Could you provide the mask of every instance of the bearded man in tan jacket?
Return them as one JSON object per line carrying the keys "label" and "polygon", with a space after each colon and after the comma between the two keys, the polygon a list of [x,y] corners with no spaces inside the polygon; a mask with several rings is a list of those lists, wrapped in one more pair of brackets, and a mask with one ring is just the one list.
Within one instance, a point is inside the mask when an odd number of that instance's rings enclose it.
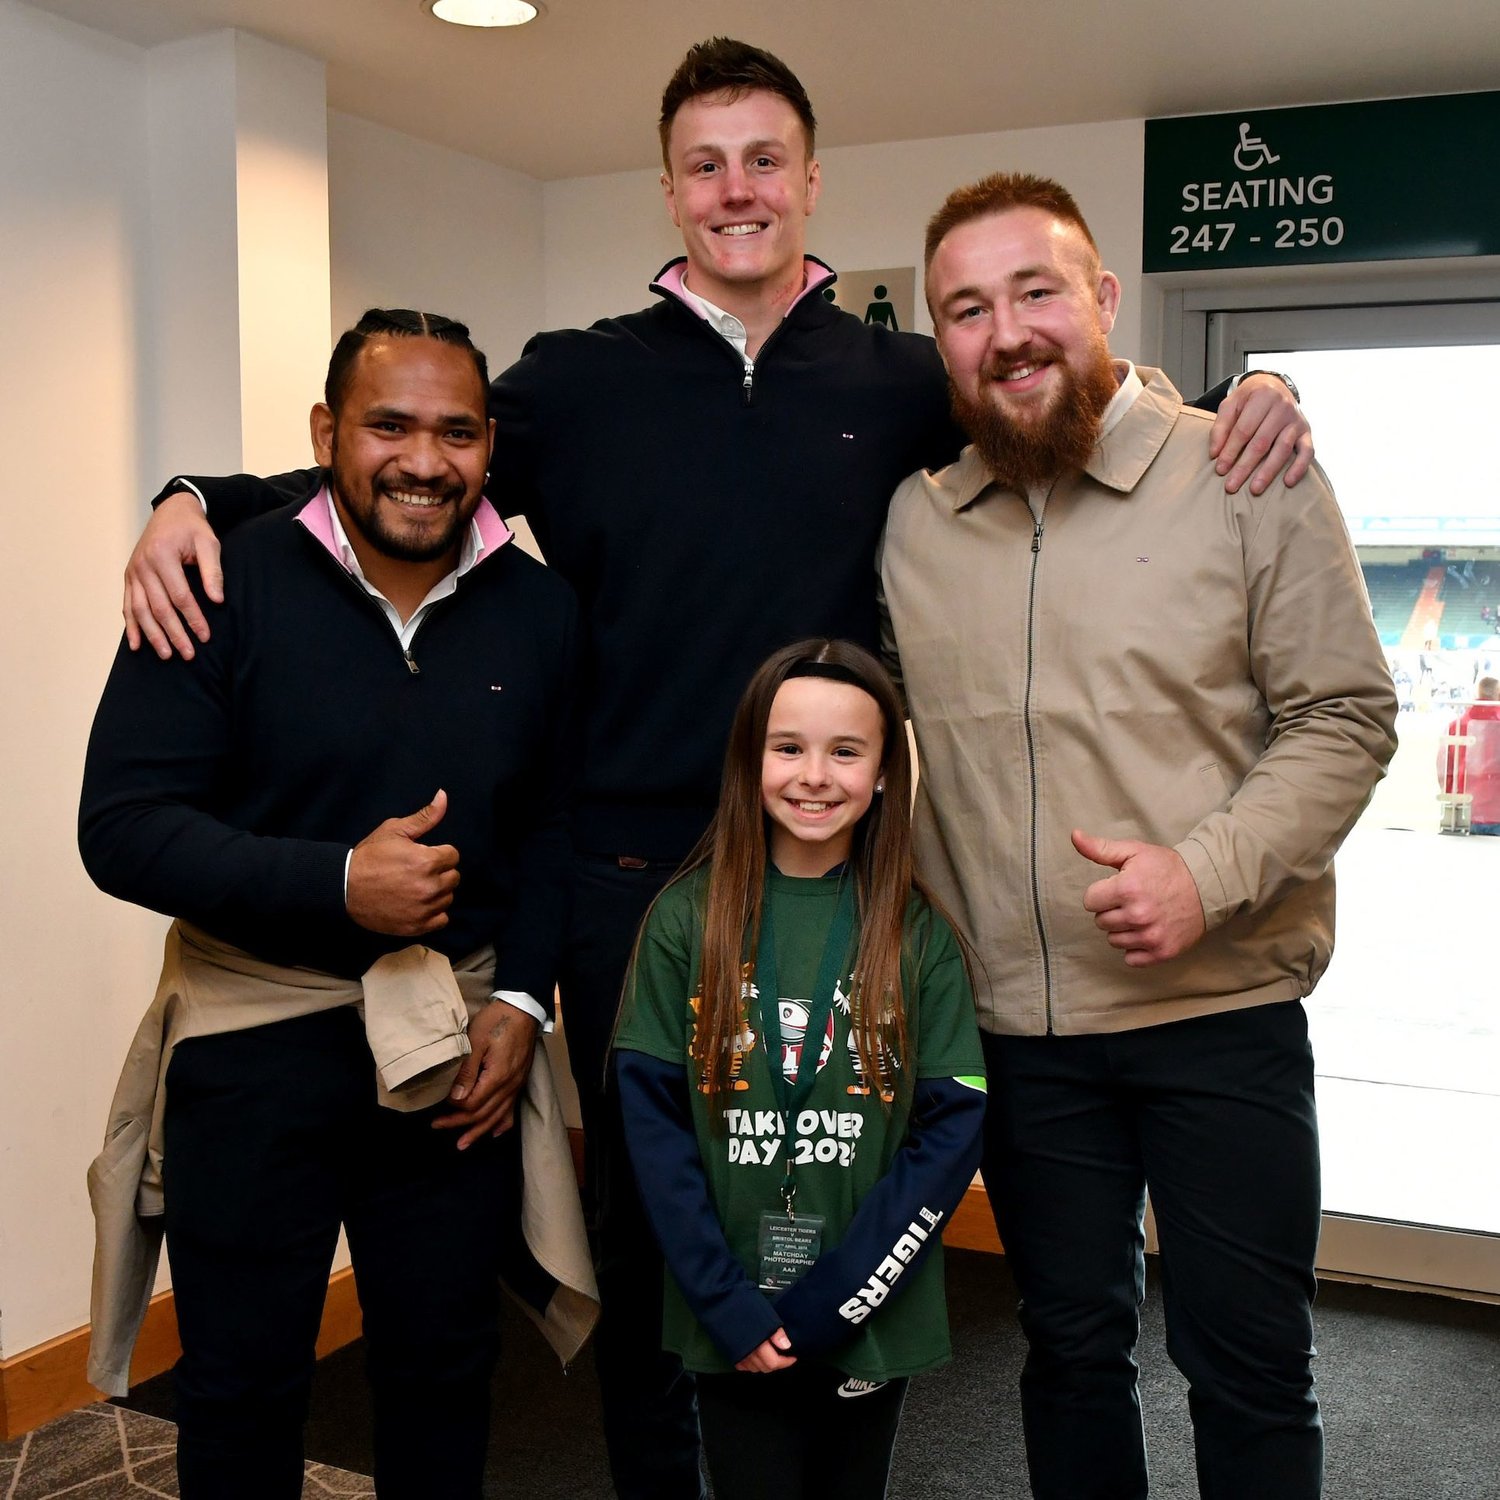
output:
{"label": "bearded man in tan jacket", "polygon": [[1107,341],[1121,296],[1071,195],[1046,179],[1002,174],[954,193],[928,227],[926,291],[958,418],[973,442],[952,467],[911,477],[894,497],[880,564],[888,656],[903,678],[923,765],[917,813],[921,867],[977,946],[977,993],[991,1086],[984,1173],[1031,1349],[1020,1385],[1033,1493],[1048,1500],[1135,1500],[1148,1486],[1133,1354],[1144,1284],[1142,1219],[1148,1182],[1160,1237],[1169,1351],[1189,1382],[1201,1493],[1217,1500],[1306,1500],[1321,1493],[1322,1433],[1311,1377],[1313,1269],[1321,1213],[1312,1063],[1302,1002],[1327,966],[1333,941],[1333,857],[1393,754],[1396,702],[1353,551],[1327,480],[1315,468],[1291,500],[1278,480],[1259,494],[1226,494],[1208,454],[1209,419],[1186,406],[1163,374],[1111,359]]}

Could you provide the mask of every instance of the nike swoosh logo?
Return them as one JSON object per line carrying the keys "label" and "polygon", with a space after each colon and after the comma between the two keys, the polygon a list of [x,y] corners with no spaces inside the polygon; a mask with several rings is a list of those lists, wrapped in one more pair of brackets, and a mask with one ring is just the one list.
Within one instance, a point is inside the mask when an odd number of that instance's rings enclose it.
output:
{"label": "nike swoosh logo", "polygon": [[889,1382],[883,1381],[868,1381],[850,1377],[843,1382],[836,1390],[837,1396],[841,1398],[851,1398],[865,1396],[881,1390]]}

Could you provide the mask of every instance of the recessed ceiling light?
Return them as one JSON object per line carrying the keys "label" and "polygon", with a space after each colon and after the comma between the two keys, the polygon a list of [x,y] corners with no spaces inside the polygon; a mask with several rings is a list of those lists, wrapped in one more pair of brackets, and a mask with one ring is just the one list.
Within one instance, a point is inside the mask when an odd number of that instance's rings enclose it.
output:
{"label": "recessed ceiling light", "polygon": [[506,27],[523,25],[537,18],[544,8],[540,0],[423,0],[423,7],[428,10],[438,19],[455,24],[474,27]]}

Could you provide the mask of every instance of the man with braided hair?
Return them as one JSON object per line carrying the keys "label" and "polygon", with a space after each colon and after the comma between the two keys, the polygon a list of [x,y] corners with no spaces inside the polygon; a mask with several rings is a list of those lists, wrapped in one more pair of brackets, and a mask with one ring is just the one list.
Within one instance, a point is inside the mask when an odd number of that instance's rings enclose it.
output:
{"label": "man with braided hair", "polygon": [[522,1173],[513,1115],[553,993],[568,901],[567,776],[577,605],[564,580],[522,553],[481,492],[491,443],[484,359],[461,324],[429,314],[372,311],[338,341],[311,425],[319,479],[314,495],[241,527],[224,548],[225,602],[201,601],[216,625],[192,669],[120,648],[93,727],[80,812],[80,844],[87,870],[107,892],[175,917],[158,1002],[137,1040],[165,1053],[142,1118],[159,1117],[165,1226],[183,1354],[176,1372],[179,1483],[183,1500],[294,1500],[303,1493],[302,1433],[321,1311],[340,1222],[348,1229],[375,1405],[375,1480],[382,1500],[479,1500],[483,1481],[502,1247],[515,1241]]}

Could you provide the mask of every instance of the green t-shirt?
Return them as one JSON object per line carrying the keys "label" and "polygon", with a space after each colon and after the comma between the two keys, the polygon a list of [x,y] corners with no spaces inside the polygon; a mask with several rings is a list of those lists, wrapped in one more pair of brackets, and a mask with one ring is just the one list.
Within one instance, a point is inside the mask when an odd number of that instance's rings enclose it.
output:
{"label": "green t-shirt", "polygon": [[[862,1078],[851,1036],[845,974],[818,1050],[816,1082],[799,1114],[796,1153],[797,1213],[824,1217],[823,1249],[836,1247],[864,1196],[883,1174],[906,1136],[912,1059],[897,1059],[873,1087]],[[760,1028],[758,1001],[751,999],[743,1013],[742,1040],[722,1121],[701,1088],[691,1088],[695,1132],[712,1199],[731,1250],[754,1282],[757,1276],[760,1215],[780,1208],[784,1163],[780,1117]],[[698,1076],[689,1052],[695,1022],[706,870],[669,887],[655,904],[644,929],[614,1044],[686,1067],[694,1085]],[[914,899],[908,910],[903,982],[909,1047],[915,1050],[915,1078],[962,1077],[984,1073],[970,986],[956,939],[947,924]],[[944,1363],[950,1355],[940,1244],[911,1275],[900,1294],[863,1322],[829,1360],[849,1375],[873,1381],[916,1373]],[[808,1003],[838,896],[838,880],[789,878],[772,870],[770,880],[784,1056],[792,1070],[803,1043]],[[664,1310],[664,1342],[693,1371],[714,1372],[732,1368],[695,1319],[669,1272]],[[894,1099],[882,1105],[881,1088]]]}

